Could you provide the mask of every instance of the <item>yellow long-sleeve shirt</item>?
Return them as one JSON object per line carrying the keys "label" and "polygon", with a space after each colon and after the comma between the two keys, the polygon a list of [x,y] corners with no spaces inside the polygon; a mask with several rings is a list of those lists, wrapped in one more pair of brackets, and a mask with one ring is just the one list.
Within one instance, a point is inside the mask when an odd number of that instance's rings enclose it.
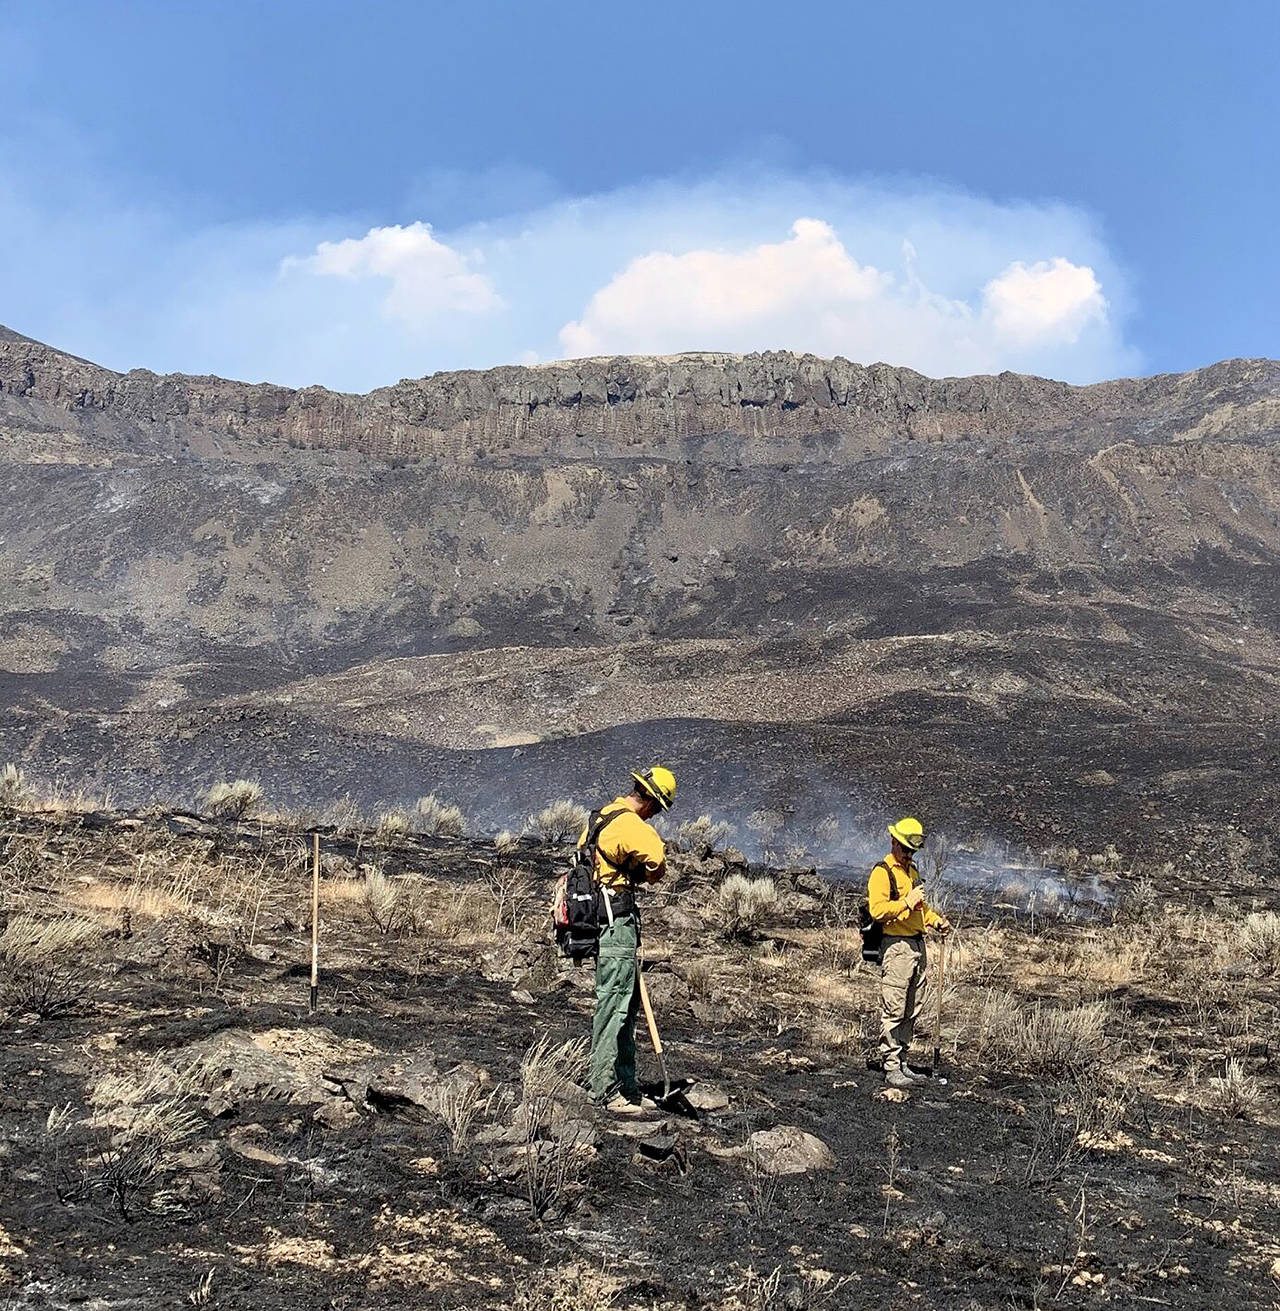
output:
{"label": "yellow long-sleeve shirt", "polygon": [[[903,866],[891,853],[872,869],[868,882],[868,903],[871,916],[882,924],[885,936],[913,936],[946,923],[945,919],[923,902],[912,910],[906,905],[906,893],[919,882],[920,876],[912,861]],[[893,872],[898,897],[892,898],[889,873],[890,868]]]}
{"label": "yellow long-sleeve shirt", "polygon": [[[596,872],[601,884],[612,889],[622,890],[632,883],[659,881],[665,874],[665,846],[657,831],[630,808],[623,796],[601,809],[604,816],[613,816],[600,832],[596,865]],[[585,829],[577,842],[581,848],[588,835]]]}

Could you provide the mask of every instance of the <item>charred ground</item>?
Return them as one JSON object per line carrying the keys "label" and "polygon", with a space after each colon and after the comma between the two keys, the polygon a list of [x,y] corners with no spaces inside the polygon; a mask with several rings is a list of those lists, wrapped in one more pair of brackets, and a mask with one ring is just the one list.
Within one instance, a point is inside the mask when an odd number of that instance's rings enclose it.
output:
{"label": "charred ground", "polygon": [[[725,936],[721,887],[745,862],[731,853],[681,853],[646,915],[647,975],[676,1075],[696,1078],[693,1113],[610,1124],[584,1106],[571,1046],[588,1028],[590,974],[558,963],[547,943],[544,902],[558,853],[530,838],[509,844],[325,829],[321,1008],[307,1014],[308,829],[300,819],[234,824],[179,814],[66,813],[65,807],[8,814],[0,847],[6,895],[0,1261],[11,1305],[418,1307],[818,1308],[907,1300],[950,1308],[1268,1304],[1278,1291],[1280,926],[1242,851],[1230,856],[1238,890],[1228,899],[1169,897],[1170,872],[1114,861],[1108,877],[1132,890],[1103,920],[1025,922],[988,907],[963,911],[948,962],[943,1053],[949,1084],[891,1101],[869,1069],[874,982],[859,958],[850,893],[803,870],[770,872],[782,899],[736,939]],[[767,1132],[785,1126],[825,1143],[780,1151]]]}

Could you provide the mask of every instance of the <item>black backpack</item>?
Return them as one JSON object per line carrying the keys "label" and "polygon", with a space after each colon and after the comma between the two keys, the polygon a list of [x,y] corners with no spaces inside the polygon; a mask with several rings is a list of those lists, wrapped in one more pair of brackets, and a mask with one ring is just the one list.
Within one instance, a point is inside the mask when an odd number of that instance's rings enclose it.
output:
{"label": "black backpack", "polygon": [[562,954],[578,964],[597,953],[601,925],[601,894],[595,868],[599,837],[604,828],[623,811],[617,810],[606,815],[597,810],[590,817],[586,839],[574,852],[567,870],[557,881],[552,913],[557,944]]}
{"label": "black backpack", "polygon": [[[862,939],[862,959],[867,962],[879,964],[882,956],[884,932],[882,923],[872,918],[868,900],[865,896],[860,906],[859,927]],[[898,900],[897,884],[892,868],[882,862],[874,868],[883,866],[888,874],[890,887],[890,900]]]}

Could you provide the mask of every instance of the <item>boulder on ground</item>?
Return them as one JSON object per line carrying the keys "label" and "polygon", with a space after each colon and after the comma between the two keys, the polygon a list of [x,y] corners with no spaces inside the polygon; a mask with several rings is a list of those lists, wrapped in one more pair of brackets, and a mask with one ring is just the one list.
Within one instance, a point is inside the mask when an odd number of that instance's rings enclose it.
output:
{"label": "boulder on ground", "polygon": [[752,1133],[746,1145],[764,1173],[776,1176],[807,1173],[836,1168],[836,1159],[829,1146],[816,1136],[790,1124]]}
{"label": "boulder on ground", "polygon": [[715,1085],[705,1084],[696,1084],[685,1093],[687,1102],[697,1111],[712,1112],[725,1109],[730,1105],[730,1095]]}
{"label": "boulder on ground", "polygon": [[486,1086],[491,1080],[490,1072],[469,1062],[461,1062],[442,1072],[434,1055],[426,1050],[392,1057],[377,1057],[346,1068],[333,1068],[325,1072],[324,1078],[332,1086],[331,1091],[340,1092],[359,1109],[387,1113],[408,1110],[428,1110],[435,1106],[440,1088],[447,1086]]}
{"label": "boulder on ground", "polygon": [[345,1040],[313,1028],[299,1029],[272,1029],[255,1033],[242,1029],[226,1029],[176,1052],[175,1062],[180,1068],[193,1067],[204,1090],[232,1106],[244,1100],[270,1100],[300,1103],[322,1102],[332,1092],[325,1084],[324,1069],[333,1062],[366,1054],[370,1049],[362,1043]]}

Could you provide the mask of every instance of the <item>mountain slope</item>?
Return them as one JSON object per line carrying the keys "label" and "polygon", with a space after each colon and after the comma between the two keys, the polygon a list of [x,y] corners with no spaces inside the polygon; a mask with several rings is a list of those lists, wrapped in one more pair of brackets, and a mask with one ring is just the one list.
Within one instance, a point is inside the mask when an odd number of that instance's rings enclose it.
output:
{"label": "mountain slope", "polygon": [[992,832],[1104,842],[1119,821],[1133,843],[1159,846],[1153,822],[1215,824],[1224,812],[1252,830],[1275,832],[1274,737],[1280,645],[1280,364],[1234,360],[1189,374],[1076,387],[1023,376],[930,380],[906,370],[780,354],[600,360],[433,376],[361,396],[102,369],[10,333],[0,334],[0,702],[0,748],[41,772],[109,777],[127,796],[194,787],[229,769],[259,773],[283,799],[348,787],[374,805],[463,781],[491,817],[506,818],[540,789],[593,788],[644,748],[675,755],[689,769],[691,804],[749,814],[781,794],[808,819],[902,804]]}

